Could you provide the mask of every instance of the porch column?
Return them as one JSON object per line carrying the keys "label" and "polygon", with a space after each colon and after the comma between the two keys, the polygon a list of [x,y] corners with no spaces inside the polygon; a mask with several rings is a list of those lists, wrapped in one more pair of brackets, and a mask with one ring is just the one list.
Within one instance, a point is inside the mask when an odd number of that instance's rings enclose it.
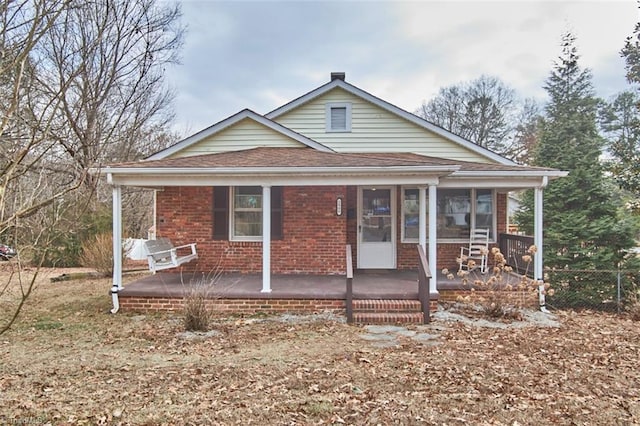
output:
{"label": "porch column", "polygon": [[[534,197],[534,243],[537,248],[537,251],[534,256],[534,279],[542,283],[544,278],[543,273],[543,190],[546,186],[548,181],[545,176],[541,186],[535,188]],[[545,305],[544,284],[539,285],[539,302],[541,309],[545,310]]]}
{"label": "porch column", "polygon": [[112,245],[113,267],[113,273],[112,286],[110,291],[112,298],[113,307],[110,311],[113,315],[119,311],[119,304],[118,293],[122,288],[122,238],[121,187],[114,184],[112,192]]}
{"label": "porch column", "polygon": [[261,292],[266,293],[271,293],[271,288],[270,286],[271,270],[270,264],[271,250],[271,186],[262,185],[262,219],[263,247],[262,284],[263,286]]}
{"label": "porch column", "polygon": [[426,202],[427,198],[426,193],[426,186],[421,186],[417,189],[419,189],[419,243],[423,250],[427,252],[427,213],[427,207]]}
{"label": "porch column", "polygon": [[121,290],[122,288],[122,210],[121,187],[114,184],[112,194],[112,206],[113,218],[112,222],[113,258],[113,289]]}
{"label": "porch column", "polygon": [[429,246],[428,261],[431,269],[430,290],[431,294],[438,293],[437,286],[437,185],[429,185],[429,195],[428,199],[429,203],[428,213],[429,211]]}

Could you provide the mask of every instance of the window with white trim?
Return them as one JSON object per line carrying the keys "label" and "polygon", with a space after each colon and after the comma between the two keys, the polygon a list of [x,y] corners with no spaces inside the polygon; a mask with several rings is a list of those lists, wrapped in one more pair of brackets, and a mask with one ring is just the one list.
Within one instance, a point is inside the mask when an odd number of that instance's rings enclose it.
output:
{"label": "window with white trim", "polygon": [[[236,187],[218,186],[213,188],[213,203],[212,210],[213,226],[212,239],[222,241],[262,241],[262,188],[257,186],[251,187]],[[283,206],[283,187],[273,186],[271,190],[271,240],[280,240],[284,239]]]}
{"label": "window with white trim", "polygon": [[[438,188],[437,195],[437,229],[438,241],[453,241],[468,240],[472,228],[488,228],[490,232],[490,239],[495,238],[495,191],[488,189],[460,189]],[[406,187],[402,191],[402,242],[413,243],[419,241],[419,189]],[[429,211],[425,219],[428,223]],[[428,193],[427,195],[427,207],[428,205]],[[427,235],[429,230],[427,225]]]}
{"label": "window with white trim", "polygon": [[232,187],[232,201],[231,228],[232,232],[231,237],[233,240],[256,241],[260,241],[262,237],[262,188],[258,186],[248,186],[244,187]]}
{"label": "window with white trim", "polygon": [[351,132],[351,103],[345,102],[338,103],[336,102],[326,104],[326,115],[325,119],[326,127],[326,132]]}

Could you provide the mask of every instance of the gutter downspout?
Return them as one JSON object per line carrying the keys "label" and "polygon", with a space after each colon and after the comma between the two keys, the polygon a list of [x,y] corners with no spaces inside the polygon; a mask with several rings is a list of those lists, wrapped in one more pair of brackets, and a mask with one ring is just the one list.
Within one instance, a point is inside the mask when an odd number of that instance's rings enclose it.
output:
{"label": "gutter downspout", "polygon": [[543,272],[543,190],[548,186],[548,177],[544,175],[540,186],[535,188],[534,201],[534,243],[537,249],[537,253],[534,257],[534,278],[538,284],[539,304],[541,312],[549,313],[546,307],[545,288]]}

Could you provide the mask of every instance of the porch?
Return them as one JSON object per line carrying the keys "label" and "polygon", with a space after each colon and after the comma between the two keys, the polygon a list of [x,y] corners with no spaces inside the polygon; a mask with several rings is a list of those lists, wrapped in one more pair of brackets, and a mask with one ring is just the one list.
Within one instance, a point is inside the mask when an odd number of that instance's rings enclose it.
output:
{"label": "porch", "polygon": [[[223,274],[217,279],[204,272],[184,272],[182,273],[161,273],[146,276],[126,285],[119,293],[120,298],[133,297],[160,297],[181,298],[195,291],[202,291],[209,298],[221,298],[236,299],[240,298],[259,299],[325,299],[346,300],[346,278],[342,275],[318,275],[300,274],[272,275],[271,280],[271,292],[262,292],[262,274]],[[354,272],[353,285],[354,299],[418,299],[418,270],[358,270]],[[450,281],[439,272],[439,289],[463,288],[460,280]],[[431,293],[431,299],[438,299],[438,293]]]}
{"label": "porch", "polygon": [[[185,298],[197,291],[204,294],[211,308],[223,314],[248,315],[259,313],[308,313],[328,311],[343,315],[346,309],[346,277],[342,275],[272,275],[272,292],[262,292],[262,276],[258,274],[225,274],[215,279],[205,272],[160,273],[146,276],[128,284],[119,292],[120,306],[123,311],[178,311],[182,309]],[[359,302],[365,304],[368,312],[387,312],[387,322],[399,322],[397,314],[421,310],[418,298],[418,272],[414,270],[356,270],[353,279],[353,297],[356,310]],[[459,279],[450,280],[438,271],[438,292],[430,293],[430,311],[436,311],[438,301],[455,301],[458,295],[470,293]]]}

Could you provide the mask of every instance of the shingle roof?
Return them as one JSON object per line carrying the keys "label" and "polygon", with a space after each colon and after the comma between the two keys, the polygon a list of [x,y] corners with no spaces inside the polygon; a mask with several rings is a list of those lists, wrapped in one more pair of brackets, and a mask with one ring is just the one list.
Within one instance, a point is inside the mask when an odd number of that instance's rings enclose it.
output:
{"label": "shingle roof", "polygon": [[458,161],[409,153],[345,153],[323,152],[310,148],[259,147],[252,149],[178,158],[150,160],[109,165],[110,170],[137,168],[171,169],[208,168],[212,169],[247,168],[297,168],[320,167],[324,168],[341,167],[389,167],[460,166],[460,171],[477,172],[490,172],[555,171],[555,169],[490,163],[481,163]]}

